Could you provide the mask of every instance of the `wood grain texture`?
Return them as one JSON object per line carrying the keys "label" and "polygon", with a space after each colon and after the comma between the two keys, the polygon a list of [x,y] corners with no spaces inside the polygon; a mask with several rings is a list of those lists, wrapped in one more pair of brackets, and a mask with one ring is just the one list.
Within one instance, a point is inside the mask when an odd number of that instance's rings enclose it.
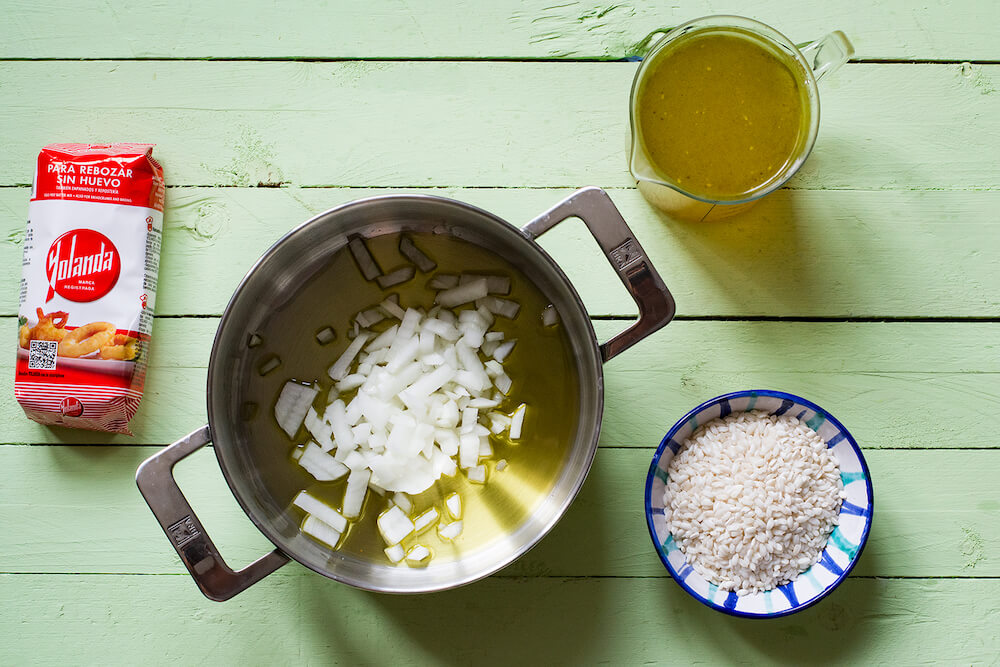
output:
{"label": "wood grain texture", "polygon": [[[137,140],[156,142],[170,185],[254,185],[261,182],[315,185],[409,187],[432,186],[525,187],[632,186],[626,165],[628,137],[628,94],[637,63],[385,62],[112,62],[1,62],[4,103],[0,108],[0,142],[6,153],[0,168],[0,185],[29,184],[36,154],[45,143],[67,138],[92,141]],[[995,188],[1000,184],[1000,156],[988,139],[1000,134],[1000,65],[856,65],[849,65],[823,82],[821,132],[811,157],[789,186],[800,189],[950,189]]]}
{"label": "wood grain texture", "polygon": [[[490,580],[463,589],[425,596],[385,596],[354,590],[305,575],[301,577],[271,577],[224,606],[204,600],[187,577],[74,576],[0,575],[0,592],[8,603],[0,628],[8,639],[0,648],[0,659],[9,664],[84,662],[119,665],[200,661],[212,664],[300,664],[445,665],[702,663],[864,664],[968,663],[994,664],[1000,645],[997,634],[999,582],[950,580],[849,580],[825,602],[790,617],[767,622],[730,618],[699,605],[669,580],[552,579]],[[961,609],[963,613],[942,613],[943,609]]]}
{"label": "wood grain texture", "polygon": [[[765,388],[789,391],[819,403],[845,424],[864,448],[998,447],[1000,393],[1000,326],[987,323],[848,323],[695,322],[677,321],[605,365],[605,409],[601,443],[606,446],[645,447],[656,445],[670,426],[696,405],[716,395],[741,389]],[[0,422],[7,425],[1,440],[10,443],[72,443],[166,444],[205,424],[205,383],[207,362],[217,319],[157,319],[145,398],[132,425],[136,438],[58,428],[48,429],[28,420],[12,397],[13,355],[0,356],[1,393]],[[602,341],[628,324],[620,321],[597,321],[594,328]],[[0,335],[14,340],[14,320],[4,318]]]}
{"label": "wood grain texture", "polygon": [[626,2],[613,4],[588,1],[507,0],[492,2],[396,2],[380,0],[363,3],[327,2],[296,3],[294,9],[281,3],[253,0],[241,4],[239,12],[218,3],[153,0],[124,13],[109,3],[90,1],[74,3],[73,11],[58,11],[58,4],[13,0],[5,4],[9,20],[0,23],[0,58],[162,57],[269,58],[621,58],[637,54],[636,45],[651,31],[710,14],[739,13],[772,25],[796,42],[808,41],[834,29],[844,30],[853,41],[860,59],[997,59],[994,27],[1000,20],[995,3],[969,1],[916,5],[900,0],[852,4],[849,11],[821,8],[790,0],[764,0],[749,6],[690,0],[667,3]]}
{"label": "wood grain texture", "polygon": [[[1000,316],[1000,283],[995,278],[995,256],[987,249],[1000,247],[1000,191],[892,191],[780,190],[740,218],[716,224],[678,223],[654,211],[634,188],[610,190],[610,194],[675,297],[681,316],[949,317]],[[571,193],[572,189],[360,189],[287,187],[283,188],[171,188],[168,192],[160,287],[156,305],[158,315],[219,315],[245,273],[266,248],[293,227],[320,212],[354,199],[381,194],[408,192],[453,197],[488,210],[520,226]],[[635,315],[635,307],[584,226],[569,220],[541,238],[541,243],[564,268],[592,315]],[[0,292],[0,314],[14,315],[29,188],[0,188],[0,283],[12,286]]]}
{"label": "wood grain texture", "polygon": [[[132,481],[138,464],[157,449],[149,447],[2,446],[0,464],[9,477],[0,492],[0,507],[6,517],[7,538],[0,551],[0,573],[90,573],[179,574],[186,573]],[[1000,489],[992,481],[1000,472],[1000,451],[868,451],[866,458],[872,474],[876,507],[871,537],[853,576],[900,577],[1000,577]],[[652,545],[643,514],[644,483],[654,449],[601,448],[579,497],[550,535],[496,577],[667,577]],[[225,559],[233,567],[243,567],[273,548],[244,514],[227,487],[211,449],[198,452],[175,469],[180,486]],[[273,576],[298,576],[300,569],[285,567]]]}

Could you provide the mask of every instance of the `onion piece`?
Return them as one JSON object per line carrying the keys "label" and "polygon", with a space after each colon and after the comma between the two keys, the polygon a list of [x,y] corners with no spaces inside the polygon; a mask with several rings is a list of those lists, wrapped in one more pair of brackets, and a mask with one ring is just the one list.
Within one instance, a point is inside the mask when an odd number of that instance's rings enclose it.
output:
{"label": "onion piece", "polygon": [[388,274],[382,275],[377,277],[377,281],[380,287],[384,289],[406,282],[412,279],[415,274],[415,270],[413,266],[404,266]]}
{"label": "onion piece", "polygon": [[521,403],[512,415],[509,436],[511,440],[516,440],[520,438],[524,419],[526,410],[526,404]]}
{"label": "onion piece", "polygon": [[364,468],[354,470],[349,474],[345,492],[343,506],[343,514],[346,518],[355,519],[360,515],[367,488],[371,475],[371,470]]}
{"label": "onion piece", "polygon": [[411,564],[422,565],[430,558],[430,550],[426,547],[422,545],[416,545],[409,550],[406,554],[406,561]]}
{"label": "onion piece", "polygon": [[[360,312],[356,315],[355,320],[360,328],[368,328],[386,318],[386,314],[381,309],[376,307],[367,309]],[[381,281],[381,276],[379,278]]]}
{"label": "onion piece", "polygon": [[499,391],[505,395],[509,393],[512,383],[511,379],[505,374],[501,374],[496,377],[493,382]]}
{"label": "onion piece", "polygon": [[471,281],[465,284],[461,284],[456,287],[439,292],[436,297],[435,302],[446,308],[451,308],[468,303],[487,296],[488,292],[487,281],[482,278]]}
{"label": "onion piece", "polygon": [[396,544],[384,549],[385,554],[391,562],[395,564],[401,562],[405,556],[405,551],[400,544]]}
{"label": "onion piece", "polygon": [[512,339],[498,345],[492,355],[494,360],[501,363],[503,362],[515,347],[517,339]]}
{"label": "onion piece", "polygon": [[318,330],[315,336],[316,340],[322,345],[326,345],[335,339],[336,335],[334,329],[328,326]]}
{"label": "onion piece", "polygon": [[486,480],[486,470],[485,465],[480,464],[467,469],[466,474],[470,482],[476,483],[485,484]]}
{"label": "onion piece", "polygon": [[258,346],[263,343],[263,338],[259,335],[255,333],[251,333],[248,338],[247,345],[248,348],[253,348]]}
{"label": "onion piece", "polygon": [[353,236],[349,242],[349,249],[365,279],[370,281],[376,278],[382,273],[363,240],[357,236]]}
{"label": "onion piece", "polygon": [[406,514],[397,506],[393,506],[381,514],[377,520],[377,525],[383,539],[388,545],[394,545],[399,543],[414,531],[414,524]]}
{"label": "onion piece", "polygon": [[501,459],[495,463],[495,469],[498,473],[504,470],[508,467],[508,462],[504,459]]}
{"label": "onion piece", "polygon": [[[379,306],[388,315],[397,319],[402,320],[405,315],[405,311],[398,305],[398,294],[394,294],[382,301]],[[392,297],[396,297],[395,301]]]}
{"label": "onion piece", "polygon": [[550,304],[542,310],[541,317],[542,325],[546,327],[556,325],[559,321],[559,317],[554,305]]}
{"label": "onion piece", "polygon": [[414,521],[415,531],[418,534],[433,524],[440,516],[439,512],[433,507],[427,510],[416,517]]}
{"label": "onion piece", "polygon": [[311,495],[306,491],[302,491],[293,498],[292,504],[309,514],[314,516],[337,531],[342,533],[346,529],[347,523],[346,518],[335,509]]}
{"label": "onion piece", "polygon": [[517,315],[520,309],[520,304],[515,301],[494,296],[488,296],[481,299],[477,300],[477,304],[483,307],[491,313],[497,315],[510,319],[514,319]]}
{"label": "onion piece", "polygon": [[294,381],[288,381],[284,385],[274,406],[274,415],[279,425],[290,438],[294,438],[301,426],[318,392],[318,388],[304,385]]}
{"label": "onion piece", "polygon": [[342,534],[330,525],[313,515],[307,515],[302,522],[300,527],[301,532],[326,545],[333,549],[336,549]]}
{"label": "onion piece", "polygon": [[365,332],[358,334],[348,347],[330,368],[328,373],[331,378],[336,381],[340,381],[346,376],[350,366],[354,359],[370,337],[370,333]]}
{"label": "onion piece", "polygon": [[460,436],[459,441],[459,466],[464,469],[468,469],[474,467],[478,462],[480,446],[479,437],[472,433],[468,433]]}
{"label": "onion piece", "polygon": [[454,519],[460,519],[462,515],[462,504],[461,497],[457,492],[453,492],[445,497],[445,507],[449,514]]}
{"label": "onion piece", "polygon": [[322,450],[316,443],[311,442],[306,445],[298,459],[298,463],[318,481],[334,481],[348,474],[349,468]]}
{"label": "onion piece", "polygon": [[444,525],[439,525],[438,533],[441,537],[449,540],[453,540],[462,534],[463,528],[463,523],[460,519]]}
{"label": "onion piece", "polygon": [[432,271],[436,268],[437,264],[414,244],[411,238],[406,235],[402,235],[399,244],[399,252],[403,255],[417,266],[422,273],[428,273]]}
{"label": "onion piece", "polygon": [[281,362],[280,358],[275,355],[272,355],[258,366],[258,371],[261,376],[264,376],[271,372],[280,366]]}
{"label": "onion piece", "polygon": [[450,274],[437,274],[428,282],[427,287],[434,290],[449,289],[455,287],[459,284],[460,277],[458,275]]}
{"label": "onion piece", "polygon": [[413,508],[412,502],[406,494],[401,492],[397,492],[392,497],[392,502],[403,510],[407,514],[411,513]]}

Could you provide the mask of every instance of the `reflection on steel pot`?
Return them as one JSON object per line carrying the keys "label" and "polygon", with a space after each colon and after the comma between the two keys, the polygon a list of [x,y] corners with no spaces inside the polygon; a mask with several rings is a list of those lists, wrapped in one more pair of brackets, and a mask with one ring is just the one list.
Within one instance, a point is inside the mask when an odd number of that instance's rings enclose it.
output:
{"label": "reflection on steel pot", "polygon": [[[349,203],[316,216],[280,239],[247,274],[222,315],[208,367],[207,400],[209,424],[159,452],[141,465],[137,474],[138,487],[203,593],[212,600],[227,600],[292,559],[327,577],[364,589],[397,593],[429,592],[463,585],[494,573],[525,553],[555,525],[582,487],[597,447],[603,411],[603,363],[669,322],[675,312],[672,297],[607,194],[594,187],[581,189],[520,229],[487,212],[464,203],[439,197],[406,195],[374,197]],[[373,245],[398,232],[425,235],[440,248],[454,247],[453,265],[475,253],[463,254],[471,243],[477,254],[497,257],[516,273],[515,277],[554,304],[560,316],[562,355],[568,366],[559,378],[571,402],[560,404],[554,398],[535,407],[540,430],[557,434],[558,446],[532,448],[531,437],[518,450],[529,465],[519,466],[525,473],[548,466],[552,473],[509,488],[484,514],[494,514],[490,530],[464,546],[456,558],[436,558],[424,568],[397,567],[382,558],[381,548],[332,551],[299,533],[299,514],[288,510],[289,501],[302,484],[302,472],[286,462],[289,443],[269,420],[271,406],[283,379],[257,372],[271,333],[263,334],[264,346],[248,347],[249,333],[295,331],[300,339],[312,337],[310,316],[343,323],[371,300],[372,284],[366,284],[346,257],[348,239],[359,235]],[[567,277],[534,239],[569,217],[582,218],[639,307],[640,318],[626,330],[600,345],[583,304]],[[210,442],[232,492],[250,519],[278,548],[242,570],[233,572],[226,564],[172,478],[173,464]],[[283,364],[294,374],[296,353],[293,349]],[[503,473],[504,481],[519,479],[512,465]],[[323,296],[323,309],[309,308],[318,294]],[[531,350],[532,340],[522,335],[519,345]],[[259,405],[255,419],[246,408]],[[317,357],[314,349],[297,355]]]}

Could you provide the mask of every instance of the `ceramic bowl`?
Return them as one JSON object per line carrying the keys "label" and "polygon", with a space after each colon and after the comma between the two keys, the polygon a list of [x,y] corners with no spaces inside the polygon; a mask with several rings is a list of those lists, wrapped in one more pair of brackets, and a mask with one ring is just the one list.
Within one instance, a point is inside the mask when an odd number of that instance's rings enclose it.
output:
{"label": "ceramic bowl", "polygon": [[[647,477],[645,491],[645,510],[649,531],[658,555],[675,581],[694,598],[705,605],[734,616],[761,618],[785,616],[815,604],[840,584],[854,567],[866,543],[870,531],[873,511],[873,496],[871,478],[861,450],[847,429],[825,410],[805,399],[779,391],[754,390],[735,392],[716,397],[694,408],[669,430],[654,455]],[[740,596],[733,592],[720,591],[716,585],[706,580],[690,566],[666,526],[663,497],[669,463],[680,447],[700,425],[733,412],[761,410],[777,415],[790,414],[804,422],[824,440],[838,461],[847,496],[842,504],[838,526],[834,529],[818,562],[789,583],[769,591]]]}

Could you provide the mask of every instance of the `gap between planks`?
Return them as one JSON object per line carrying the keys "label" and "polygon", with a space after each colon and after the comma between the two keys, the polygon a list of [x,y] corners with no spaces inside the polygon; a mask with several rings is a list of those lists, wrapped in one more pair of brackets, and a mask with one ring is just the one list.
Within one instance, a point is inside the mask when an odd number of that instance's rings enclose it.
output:
{"label": "gap between planks", "polygon": [[[242,56],[196,56],[190,57],[172,56],[137,56],[131,57],[16,57],[0,58],[0,63],[7,62],[222,62],[283,62],[322,63],[366,62],[385,63],[421,62],[449,63],[486,62],[519,63],[616,63],[641,61],[639,57],[539,57],[535,58],[486,56],[478,57],[430,57],[426,56],[402,57],[333,57],[311,56],[266,56],[262,57]],[[900,65],[954,65],[958,64],[987,65],[1000,64],[1000,60],[988,59],[972,59],[924,58],[920,59],[900,58],[859,58],[850,60],[844,65],[869,64]]]}

